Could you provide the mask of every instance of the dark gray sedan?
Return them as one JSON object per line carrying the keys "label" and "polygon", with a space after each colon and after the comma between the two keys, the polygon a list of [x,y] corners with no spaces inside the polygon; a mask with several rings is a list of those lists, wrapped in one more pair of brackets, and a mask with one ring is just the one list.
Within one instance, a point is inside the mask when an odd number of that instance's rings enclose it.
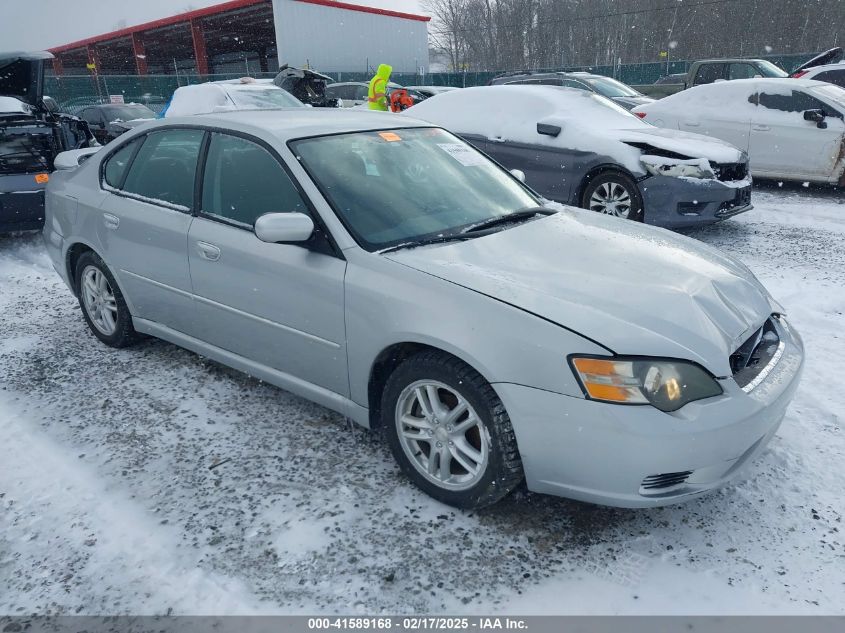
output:
{"label": "dark gray sedan", "polygon": [[415,106],[407,116],[428,121],[453,131],[508,168],[523,171],[526,183],[549,200],[673,229],[718,221],[751,209],[751,185],[746,154],[732,145],[706,136],[654,127],[604,97],[580,90],[545,86],[493,86],[462,89],[435,96]]}

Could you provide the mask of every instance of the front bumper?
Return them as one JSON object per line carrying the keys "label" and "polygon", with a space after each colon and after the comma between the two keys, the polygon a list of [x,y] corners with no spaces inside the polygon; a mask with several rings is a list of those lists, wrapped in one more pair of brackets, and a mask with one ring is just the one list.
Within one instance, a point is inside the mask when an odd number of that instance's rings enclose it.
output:
{"label": "front bumper", "polygon": [[682,178],[663,176],[650,176],[639,182],[645,210],[644,217],[645,223],[670,228],[680,228],[712,223],[729,218],[752,209],[750,180],[737,182],[724,182],[717,180]]}
{"label": "front bumper", "polygon": [[[496,384],[495,388],[510,415],[523,462],[528,488],[533,491],[599,504],[622,507],[654,507],[685,500],[719,487],[731,480],[762,451],[774,435],[798,386],[804,358],[803,345],[795,330],[785,329],[780,336],[785,345],[783,354],[762,383],[746,394],[731,377],[721,380],[724,395],[688,404],[675,413],[664,413],[650,406],[626,406],[603,403],[512,384]],[[560,371],[569,371],[563,359]]]}

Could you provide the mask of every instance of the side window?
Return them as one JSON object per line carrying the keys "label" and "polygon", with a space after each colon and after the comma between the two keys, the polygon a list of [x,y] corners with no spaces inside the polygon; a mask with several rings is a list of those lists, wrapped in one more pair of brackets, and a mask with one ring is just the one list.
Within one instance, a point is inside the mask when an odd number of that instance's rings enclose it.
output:
{"label": "side window", "polygon": [[354,86],[355,90],[354,95],[352,98],[356,100],[362,100],[366,101],[368,98],[368,86],[359,86]]}
{"label": "side window", "polygon": [[580,82],[575,80],[567,79],[562,80],[560,85],[564,86],[584,90],[588,90],[587,86]]}
{"label": "side window", "polygon": [[715,64],[704,64],[700,66],[695,76],[694,85],[710,84],[719,79],[725,79],[726,71],[726,65],[721,63]]}
{"label": "side window", "polygon": [[309,212],[290,178],[274,156],[258,144],[228,134],[214,133],[211,138],[204,175],[201,211],[206,214],[227,219],[242,225],[252,227],[259,216],[272,212]]}
{"label": "side window", "polygon": [[326,96],[329,98],[341,98],[341,99],[345,98],[343,95],[343,87],[327,86],[326,89]]}
{"label": "side window", "polygon": [[828,110],[822,102],[807,94],[800,91],[792,90],[790,94],[782,94],[761,92],[759,98],[759,105],[766,108],[787,112],[802,113],[807,110],[816,109]]}
{"label": "side window", "polygon": [[118,150],[107,159],[103,173],[105,183],[111,187],[116,188],[121,188],[130,161],[136,149],[143,141],[143,137],[139,137],[128,143]]}
{"label": "side window", "polygon": [[83,110],[80,116],[85,121],[90,124],[97,124],[102,122],[102,118],[97,110],[93,108],[90,108]]}
{"label": "side window", "polygon": [[183,129],[170,129],[149,133],[131,166],[123,187],[123,191],[157,202],[165,202],[186,210],[192,208],[195,177],[199,151],[204,134],[203,130]]}
{"label": "side window", "polygon": [[820,73],[812,78],[815,80],[831,83],[845,88],[845,69],[842,70],[833,70]]}
{"label": "side window", "polygon": [[750,64],[744,63],[733,63],[729,65],[729,72],[728,79],[734,80],[737,79],[744,79],[753,78],[761,73]]}

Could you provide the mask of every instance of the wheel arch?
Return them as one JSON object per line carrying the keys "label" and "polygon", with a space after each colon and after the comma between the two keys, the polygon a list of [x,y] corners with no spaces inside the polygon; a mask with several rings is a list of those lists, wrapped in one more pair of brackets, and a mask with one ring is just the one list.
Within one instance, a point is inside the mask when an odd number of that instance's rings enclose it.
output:
{"label": "wheel arch", "polygon": [[436,351],[453,357],[465,364],[475,371],[492,386],[492,382],[478,364],[446,348],[433,342],[424,342],[407,340],[389,345],[377,354],[371,365],[367,385],[367,393],[370,428],[374,430],[378,429],[381,423],[381,396],[384,387],[389,377],[405,360],[418,353],[425,351]]}
{"label": "wheel arch", "polygon": [[79,241],[72,244],[67,250],[65,257],[65,265],[71,289],[76,297],[79,295],[79,289],[77,285],[77,272],[76,267],[81,256],[86,252],[92,252],[100,256],[93,247],[84,242]]}
{"label": "wheel arch", "polygon": [[[577,188],[574,200],[580,208],[583,204],[583,197],[587,187],[593,179],[605,173],[612,172],[618,172],[630,178],[634,183],[638,184],[638,177],[634,175],[631,171],[616,163],[601,163],[590,168],[581,180]],[[642,194],[638,188],[638,193],[642,201]]]}

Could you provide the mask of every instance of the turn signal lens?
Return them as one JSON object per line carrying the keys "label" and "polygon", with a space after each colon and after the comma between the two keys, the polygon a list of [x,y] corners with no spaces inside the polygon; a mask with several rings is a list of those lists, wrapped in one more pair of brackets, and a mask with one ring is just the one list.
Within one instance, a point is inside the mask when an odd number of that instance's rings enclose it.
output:
{"label": "turn signal lens", "polygon": [[36,183],[40,184],[44,184],[48,182],[49,180],[49,174],[45,173],[40,173],[42,174],[36,174],[34,178]]}
{"label": "turn signal lens", "polygon": [[706,370],[695,364],[681,361],[641,358],[634,359],[573,357],[570,362],[585,392],[591,399],[622,404],[650,404],[662,411],[669,412],[679,409],[689,402],[723,394],[721,386]]}

